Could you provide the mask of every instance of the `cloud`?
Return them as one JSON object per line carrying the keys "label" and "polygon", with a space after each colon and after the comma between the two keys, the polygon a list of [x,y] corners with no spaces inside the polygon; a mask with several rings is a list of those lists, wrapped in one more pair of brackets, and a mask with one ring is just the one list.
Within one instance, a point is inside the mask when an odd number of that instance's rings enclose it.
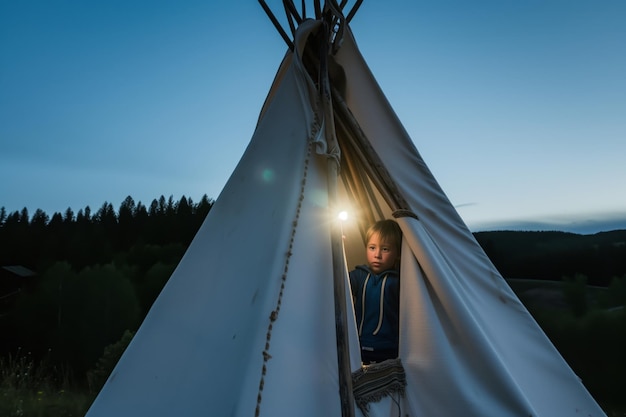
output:
{"label": "cloud", "polygon": [[461,203],[454,206],[456,209],[461,208],[471,206],[477,205],[477,203],[473,202],[469,202],[467,203]]}
{"label": "cloud", "polygon": [[473,232],[484,231],[505,230],[528,231],[547,231],[547,230],[568,232],[580,234],[592,234],[604,231],[619,230],[626,229],[626,211],[622,212],[594,213],[564,216],[546,216],[529,219],[516,219],[492,221],[478,221],[467,225]]}

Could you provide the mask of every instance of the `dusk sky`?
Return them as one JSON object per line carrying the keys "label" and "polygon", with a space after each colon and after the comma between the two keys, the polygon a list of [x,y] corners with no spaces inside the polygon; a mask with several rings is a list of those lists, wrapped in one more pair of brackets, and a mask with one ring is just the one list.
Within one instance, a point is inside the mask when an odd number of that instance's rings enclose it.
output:
{"label": "dusk sky", "polygon": [[[31,215],[39,208],[50,214],[89,207],[94,213],[106,200],[117,209],[127,195],[146,205],[161,195],[179,200],[183,195],[197,201],[205,194],[216,199],[251,138],[262,105],[286,47],[257,1],[174,1],[152,0],[123,1],[29,0],[0,2],[0,203],[9,213],[26,207]],[[362,54],[430,169],[471,230],[561,230],[587,233],[626,227],[626,0],[581,0],[395,1],[365,0],[351,25]],[[281,12],[281,1],[267,1],[275,12]]]}

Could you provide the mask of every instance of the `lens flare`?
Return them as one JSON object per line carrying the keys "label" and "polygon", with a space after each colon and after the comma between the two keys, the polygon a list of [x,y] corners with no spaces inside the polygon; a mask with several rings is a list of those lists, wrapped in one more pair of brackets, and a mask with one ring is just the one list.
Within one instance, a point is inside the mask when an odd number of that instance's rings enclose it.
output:
{"label": "lens flare", "polygon": [[263,170],[262,175],[263,180],[268,183],[273,182],[273,180],[275,176],[274,171],[268,168]]}

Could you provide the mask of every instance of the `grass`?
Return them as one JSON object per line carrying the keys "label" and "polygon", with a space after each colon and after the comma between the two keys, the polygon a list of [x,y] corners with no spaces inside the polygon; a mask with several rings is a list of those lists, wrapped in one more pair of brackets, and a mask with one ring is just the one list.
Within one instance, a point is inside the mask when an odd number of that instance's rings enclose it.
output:
{"label": "grass", "polygon": [[[47,364],[45,360],[37,365],[29,353],[0,358],[0,417],[81,417],[85,415],[95,396],[86,390],[72,388],[67,373]],[[603,408],[608,417],[626,417],[626,406],[614,406],[603,404]]]}
{"label": "grass", "polygon": [[84,416],[93,399],[93,395],[72,387],[67,372],[58,369],[48,364],[46,360],[36,362],[29,353],[24,353],[20,351],[15,355],[10,355],[0,359],[0,416],[7,417],[73,417]]}
{"label": "grass", "polygon": [[[626,417],[626,407],[622,393],[609,388],[622,387],[623,364],[621,351],[616,355],[599,348],[617,346],[621,350],[625,341],[615,335],[622,335],[624,310],[605,309],[606,288],[586,287],[590,310],[578,318],[569,313],[569,303],[564,294],[564,282],[529,280],[509,280],[509,284],[531,311],[537,309],[534,314],[546,332],[557,341],[564,340],[563,354],[575,347],[573,361],[590,357],[595,358],[594,367],[609,360],[607,369],[619,371],[606,373],[596,370],[599,380],[595,381],[602,407],[608,417]],[[87,376],[91,389],[72,384],[68,372],[53,366],[46,360],[36,362],[30,354],[21,351],[0,359],[0,417],[72,417],[84,416],[110,371],[133,336],[127,331],[120,341],[106,348],[105,353],[96,366]],[[601,304],[605,308],[597,310]]]}

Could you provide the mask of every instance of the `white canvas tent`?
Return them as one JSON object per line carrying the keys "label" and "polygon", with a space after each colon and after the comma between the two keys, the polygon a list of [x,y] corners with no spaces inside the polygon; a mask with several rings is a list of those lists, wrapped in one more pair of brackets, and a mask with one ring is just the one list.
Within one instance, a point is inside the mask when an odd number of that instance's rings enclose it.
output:
{"label": "white canvas tent", "polygon": [[[87,414],[91,417],[117,416],[337,416],[363,413],[352,403],[350,373],[360,369],[358,342],[346,278],[348,269],[363,261],[362,229],[373,219],[396,216],[402,230],[400,357],[408,382],[403,396],[390,396],[370,405],[369,416],[598,416],[605,415],[490,262],[433,177],[370,72],[336,3],[335,8],[330,22],[339,29],[327,53],[319,53],[319,39],[328,40],[323,19],[302,21],[295,34],[293,51],[287,53],[270,90],[250,144],[187,251]],[[341,225],[335,212],[345,207],[354,216]]]}

